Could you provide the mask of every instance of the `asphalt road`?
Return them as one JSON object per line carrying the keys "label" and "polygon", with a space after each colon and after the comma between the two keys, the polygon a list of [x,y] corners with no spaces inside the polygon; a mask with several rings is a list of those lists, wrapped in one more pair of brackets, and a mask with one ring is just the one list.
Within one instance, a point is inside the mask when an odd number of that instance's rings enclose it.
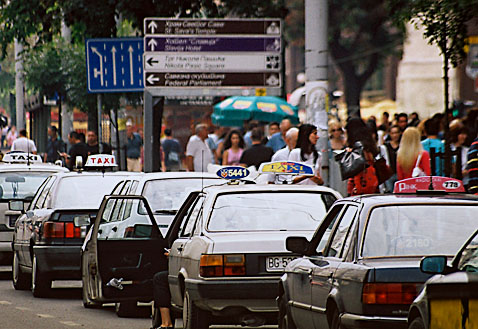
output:
{"label": "asphalt road", "polygon": [[[55,282],[53,292],[50,298],[34,298],[30,291],[15,291],[10,280],[11,274],[8,267],[0,267],[0,328],[5,329],[24,328],[45,329],[68,328],[115,328],[135,329],[151,327],[151,319],[145,315],[138,318],[118,318],[114,311],[114,305],[109,304],[100,309],[85,309],[82,304],[81,293],[81,282],[72,281],[64,282]],[[142,306],[144,313],[148,313],[149,309],[147,305]]]}

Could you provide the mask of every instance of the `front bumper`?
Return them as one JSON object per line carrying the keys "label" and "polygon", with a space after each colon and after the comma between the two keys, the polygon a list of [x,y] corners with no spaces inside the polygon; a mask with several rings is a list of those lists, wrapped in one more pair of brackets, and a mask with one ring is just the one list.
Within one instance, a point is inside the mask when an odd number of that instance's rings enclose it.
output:
{"label": "front bumper", "polygon": [[381,329],[385,328],[390,329],[398,329],[407,328],[407,317],[397,317],[375,316],[369,316],[353,314],[347,313],[341,314],[341,325],[345,328],[356,328]]}
{"label": "front bumper", "polygon": [[53,279],[63,279],[80,280],[81,278],[80,266],[81,262],[81,246],[46,246],[36,245],[32,248],[37,258],[39,270],[49,275]]}
{"label": "front bumper", "polygon": [[228,278],[221,280],[209,280],[185,279],[185,286],[188,291],[193,302],[199,307],[212,312],[217,315],[233,315],[230,313],[246,313],[250,312],[257,313],[271,313],[278,312],[276,300],[278,293],[278,285],[279,277],[267,279],[239,279]]}

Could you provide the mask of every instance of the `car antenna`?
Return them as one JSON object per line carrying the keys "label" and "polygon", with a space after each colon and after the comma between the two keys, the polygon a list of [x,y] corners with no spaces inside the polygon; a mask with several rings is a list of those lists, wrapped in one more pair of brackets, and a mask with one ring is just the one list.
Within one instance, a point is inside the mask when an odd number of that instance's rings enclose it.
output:
{"label": "car antenna", "polygon": [[433,183],[433,176],[430,176],[430,183],[428,189],[428,190],[432,191],[434,190]]}

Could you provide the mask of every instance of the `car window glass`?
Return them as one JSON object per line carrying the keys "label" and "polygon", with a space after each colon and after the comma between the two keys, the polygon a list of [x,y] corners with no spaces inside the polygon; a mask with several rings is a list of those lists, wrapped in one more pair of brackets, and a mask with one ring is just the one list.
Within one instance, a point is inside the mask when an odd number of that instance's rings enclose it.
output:
{"label": "car window glass", "polygon": [[46,185],[51,179],[51,177],[49,177],[42,183],[37,192],[30,206],[30,209],[37,209],[39,208],[39,204],[37,207],[38,201]]}
{"label": "car window glass", "polygon": [[471,272],[478,272],[478,233],[469,243],[464,249],[460,257],[458,265],[458,269],[462,271]]}
{"label": "car window glass", "polygon": [[0,200],[8,200],[15,199],[32,201],[37,191],[42,184],[53,172],[37,172],[9,171],[0,173]]}
{"label": "car window glass", "polygon": [[117,184],[111,193],[111,195],[119,195],[121,190],[125,183],[126,182],[122,181],[121,182]]}
{"label": "car window glass", "polygon": [[120,193],[121,195],[125,195],[129,193],[128,192],[132,182],[130,181],[126,181],[126,182],[123,187]]}
{"label": "car window glass", "polygon": [[339,204],[339,205],[334,206],[331,211],[327,214],[327,216],[324,220],[325,223],[330,222],[324,233],[320,239],[320,240],[316,249],[317,254],[318,253],[323,253],[323,250],[326,245],[336,221],[341,212],[341,211],[344,206],[343,204]]}
{"label": "car window glass", "polygon": [[201,210],[204,199],[203,197],[199,197],[198,200],[188,215],[186,219],[185,225],[182,230],[180,236],[183,237],[188,237],[192,236],[193,229],[199,214],[200,210]]}
{"label": "car window glass", "polygon": [[451,256],[456,254],[465,240],[470,234],[470,227],[478,227],[478,218],[475,205],[444,204],[430,203],[431,204],[411,205],[407,204],[377,207],[372,210],[367,221],[361,251],[363,257],[391,257],[412,256],[447,255]]}
{"label": "car window glass", "polygon": [[40,209],[45,207],[45,202],[52,186],[54,182],[54,181],[53,177],[48,180],[48,181],[41,192],[36,204],[37,205],[37,209]]}
{"label": "car window glass", "polygon": [[203,211],[204,208],[202,206],[198,214],[194,229],[193,234],[195,236],[200,234],[201,230],[201,225],[204,219],[203,216],[204,212]]}
{"label": "car window glass", "polygon": [[137,187],[139,183],[139,181],[136,181],[136,180],[132,182],[131,187],[129,193],[130,194],[134,195],[136,191]]}
{"label": "car window glass", "polygon": [[339,257],[350,227],[354,217],[357,211],[357,207],[353,206],[348,206],[345,211],[341,217],[339,222],[336,228],[334,233],[328,250],[326,256],[331,257]]}

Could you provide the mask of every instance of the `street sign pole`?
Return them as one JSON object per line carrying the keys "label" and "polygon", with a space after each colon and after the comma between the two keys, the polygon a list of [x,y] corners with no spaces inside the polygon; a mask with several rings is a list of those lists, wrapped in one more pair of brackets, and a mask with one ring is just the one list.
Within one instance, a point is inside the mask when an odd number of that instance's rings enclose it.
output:
{"label": "street sign pole", "polygon": [[98,94],[97,97],[97,101],[98,121],[98,139],[99,153],[101,154],[103,150],[102,139],[102,94]]}

